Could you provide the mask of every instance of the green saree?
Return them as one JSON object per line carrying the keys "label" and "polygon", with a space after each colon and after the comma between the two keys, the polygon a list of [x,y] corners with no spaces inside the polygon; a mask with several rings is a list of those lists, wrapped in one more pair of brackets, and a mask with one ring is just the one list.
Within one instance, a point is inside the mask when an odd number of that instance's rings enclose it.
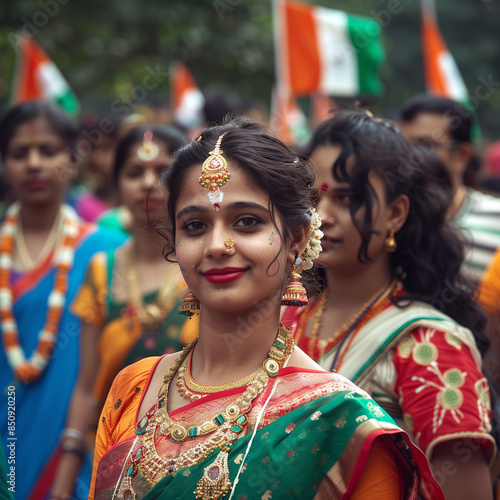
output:
{"label": "green saree", "polygon": [[[249,416],[248,431],[233,443],[229,452],[227,463],[231,488],[222,499],[278,499],[285,498],[314,499],[349,498],[361,475],[371,446],[375,438],[381,436],[395,457],[399,468],[400,499],[444,498],[438,485],[432,476],[424,454],[411,443],[408,437],[376,403],[345,378],[336,374],[288,367],[281,370],[279,375],[255,402]],[[218,446],[203,460],[175,470],[164,470],[164,477],[155,484],[148,480],[148,463],[144,456],[144,446],[140,435],[131,435],[117,443],[108,442],[110,447],[100,460],[97,470],[95,498],[145,498],[149,500],[194,499],[197,486],[206,470],[213,469],[221,454]],[[169,413],[173,420],[192,422],[213,414],[237,396],[238,390],[231,390],[208,396]],[[157,453],[164,458],[177,458],[204,439],[199,437],[177,445],[161,434],[155,440]],[[260,413],[262,417],[254,437],[256,418]],[[132,487],[122,487],[124,481]],[[263,404],[269,396],[268,405]],[[154,412],[155,406],[148,413]]]}

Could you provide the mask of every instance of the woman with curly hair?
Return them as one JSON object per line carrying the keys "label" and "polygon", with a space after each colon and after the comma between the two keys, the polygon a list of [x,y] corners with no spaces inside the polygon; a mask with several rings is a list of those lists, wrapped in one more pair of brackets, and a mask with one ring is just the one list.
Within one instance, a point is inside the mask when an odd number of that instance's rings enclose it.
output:
{"label": "woman with curly hair", "polygon": [[495,454],[495,441],[491,435],[489,387],[481,368],[481,357],[488,345],[483,329],[483,317],[472,297],[468,284],[459,274],[463,259],[463,245],[453,229],[445,223],[449,203],[449,191],[440,182],[442,167],[422,151],[414,149],[390,121],[374,118],[363,111],[342,111],[319,126],[313,135],[307,153],[317,174],[317,210],[323,221],[322,251],[317,261],[325,288],[316,301],[298,311],[286,310],[282,322],[291,327],[296,343],[325,369],[344,375],[369,393],[412,437],[414,441],[426,454],[447,498],[488,498],[491,493],[488,464]]}

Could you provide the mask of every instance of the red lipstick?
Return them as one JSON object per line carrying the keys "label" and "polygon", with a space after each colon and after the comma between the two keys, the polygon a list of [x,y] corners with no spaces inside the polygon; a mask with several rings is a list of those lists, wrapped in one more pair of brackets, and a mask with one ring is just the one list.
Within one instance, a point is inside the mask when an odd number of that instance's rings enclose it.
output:
{"label": "red lipstick", "polygon": [[227,268],[217,268],[211,269],[203,273],[203,274],[208,281],[212,283],[217,284],[227,283],[235,280],[241,277],[247,270],[247,268],[225,267]]}
{"label": "red lipstick", "polygon": [[28,189],[36,190],[45,188],[46,184],[45,180],[39,179],[32,179],[28,181],[25,184]]}

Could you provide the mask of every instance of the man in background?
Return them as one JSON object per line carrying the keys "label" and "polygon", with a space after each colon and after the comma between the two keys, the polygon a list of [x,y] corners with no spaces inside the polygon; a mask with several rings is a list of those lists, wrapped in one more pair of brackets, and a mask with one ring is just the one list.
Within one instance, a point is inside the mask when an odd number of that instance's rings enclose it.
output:
{"label": "man in background", "polygon": [[486,194],[477,189],[476,175],[480,163],[475,153],[471,137],[472,123],[471,113],[464,107],[452,99],[427,95],[415,96],[403,105],[400,115],[400,127],[402,132],[412,143],[422,145],[432,150],[445,166],[450,179],[453,199],[449,215],[451,221],[457,226],[463,229],[466,242],[466,254],[463,271],[477,284],[490,262],[495,251],[500,245],[500,199]]}

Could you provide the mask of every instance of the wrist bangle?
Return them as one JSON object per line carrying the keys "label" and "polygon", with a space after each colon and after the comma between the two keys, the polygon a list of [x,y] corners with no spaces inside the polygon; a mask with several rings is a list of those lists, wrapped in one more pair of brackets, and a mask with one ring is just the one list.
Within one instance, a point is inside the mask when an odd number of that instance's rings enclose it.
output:
{"label": "wrist bangle", "polygon": [[81,448],[77,446],[75,446],[69,443],[63,442],[61,446],[61,449],[63,453],[69,453],[78,455],[83,460],[85,452],[84,449]]}
{"label": "wrist bangle", "polygon": [[63,439],[67,437],[67,438],[71,438],[76,440],[80,442],[84,446],[86,446],[86,441],[84,433],[81,432],[76,429],[70,428],[65,428],[62,433],[61,438]]}

